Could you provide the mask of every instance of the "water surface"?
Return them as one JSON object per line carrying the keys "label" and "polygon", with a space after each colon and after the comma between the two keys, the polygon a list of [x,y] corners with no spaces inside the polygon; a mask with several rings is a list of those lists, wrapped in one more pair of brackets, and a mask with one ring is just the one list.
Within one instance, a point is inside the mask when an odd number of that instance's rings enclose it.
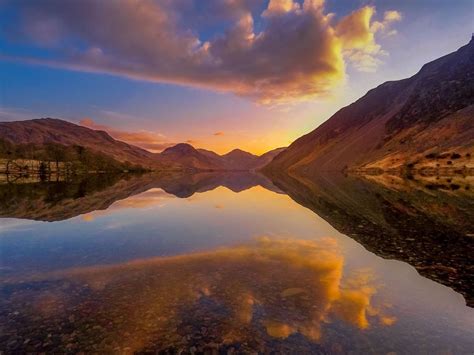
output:
{"label": "water surface", "polygon": [[456,184],[462,188],[452,189],[447,181],[430,182],[404,181],[394,179],[337,177],[299,178],[289,176],[266,178],[261,175],[245,173],[211,174],[193,175],[100,176],[73,182],[10,184],[0,185],[0,284],[0,350],[8,352],[120,352],[124,353],[161,351],[190,353],[201,352],[361,353],[440,353],[469,354],[474,350],[474,311],[465,302],[472,303],[472,221],[473,208],[468,179]]}

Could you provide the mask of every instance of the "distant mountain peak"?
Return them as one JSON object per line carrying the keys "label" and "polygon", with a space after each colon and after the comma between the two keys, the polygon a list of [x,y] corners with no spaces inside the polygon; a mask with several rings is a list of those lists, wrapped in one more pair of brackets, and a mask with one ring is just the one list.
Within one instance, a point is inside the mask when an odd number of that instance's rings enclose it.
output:
{"label": "distant mountain peak", "polygon": [[161,154],[179,153],[183,154],[187,154],[197,152],[197,150],[191,145],[187,143],[179,143],[171,147],[166,148]]}
{"label": "distant mountain peak", "polygon": [[257,156],[253,154],[246,151],[236,148],[229,152],[223,155],[225,157],[233,157],[231,156],[240,157],[244,157],[242,156],[251,157],[255,157]]}

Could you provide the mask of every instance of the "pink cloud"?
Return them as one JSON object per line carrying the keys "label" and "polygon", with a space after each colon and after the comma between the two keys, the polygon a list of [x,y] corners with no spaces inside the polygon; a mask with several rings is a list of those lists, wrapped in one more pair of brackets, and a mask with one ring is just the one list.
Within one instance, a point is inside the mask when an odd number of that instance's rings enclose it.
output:
{"label": "pink cloud", "polygon": [[147,131],[142,131],[134,132],[119,130],[109,126],[98,124],[90,118],[83,118],[79,123],[80,125],[96,130],[102,130],[107,132],[114,138],[150,151],[153,152],[159,152],[169,147],[174,145],[174,143],[167,142],[162,135],[153,132]]}

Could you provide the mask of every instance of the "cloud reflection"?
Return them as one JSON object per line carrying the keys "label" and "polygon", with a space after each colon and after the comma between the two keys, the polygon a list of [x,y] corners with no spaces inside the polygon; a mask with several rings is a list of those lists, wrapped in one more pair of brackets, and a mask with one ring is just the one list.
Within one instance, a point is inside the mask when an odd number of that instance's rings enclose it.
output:
{"label": "cloud reflection", "polygon": [[106,210],[98,210],[82,215],[82,220],[85,222],[94,222],[96,217],[109,215],[114,213],[120,210],[127,209],[146,209],[154,207],[161,207],[165,205],[165,201],[176,197],[172,195],[167,193],[163,190],[158,188],[152,188],[152,189],[134,196],[132,196],[123,200],[119,200],[115,202]]}
{"label": "cloud reflection", "polygon": [[[88,340],[100,343],[100,350],[109,351],[128,348],[132,351],[187,348],[192,344],[201,343],[204,347],[210,343],[223,345],[258,343],[264,345],[273,339],[285,339],[296,333],[302,334],[309,342],[320,342],[324,334],[324,325],[337,320],[356,328],[365,329],[371,326],[389,326],[396,320],[373,305],[372,299],[377,290],[369,271],[346,276],[343,271],[344,259],[333,238],[317,242],[304,240],[272,239],[263,236],[254,244],[178,256],[139,260],[117,265],[82,268],[36,276],[28,280],[4,280],[13,288],[20,288],[6,301],[10,306],[22,308],[23,317],[18,322],[10,320],[6,327],[14,327],[29,335],[41,326],[46,329],[57,322],[65,323],[64,336],[75,346],[69,350],[91,351]],[[38,314],[49,314],[39,318]],[[25,289],[19,285],[28,285]]]}

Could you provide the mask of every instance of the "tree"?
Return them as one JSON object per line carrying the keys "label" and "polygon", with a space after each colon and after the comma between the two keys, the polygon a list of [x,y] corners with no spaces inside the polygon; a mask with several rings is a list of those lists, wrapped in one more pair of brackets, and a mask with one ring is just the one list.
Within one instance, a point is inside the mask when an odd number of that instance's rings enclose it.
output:
{"label": "tree", "polygon": [[42,161],[39,166],[39,176],[41,181],[45,181],[47,176],[47,169],[46,164]]}
{"label": "tree", "polygon": [[66,151],[64,147],[58,144],[52,143],[46,145],[46,151],[49,158],[50,159],[55,162],[56,166],[56,172],[59,173],[59,163],[61,162],[65,162],[67,159],[67,155]]}
{"label": "tree", "polygon": [[10,150],[9,149],[6,153],[7,157],[6,172],[8,175],[10,172],[10,166],[14,159],[14,155],[12,151]]}

